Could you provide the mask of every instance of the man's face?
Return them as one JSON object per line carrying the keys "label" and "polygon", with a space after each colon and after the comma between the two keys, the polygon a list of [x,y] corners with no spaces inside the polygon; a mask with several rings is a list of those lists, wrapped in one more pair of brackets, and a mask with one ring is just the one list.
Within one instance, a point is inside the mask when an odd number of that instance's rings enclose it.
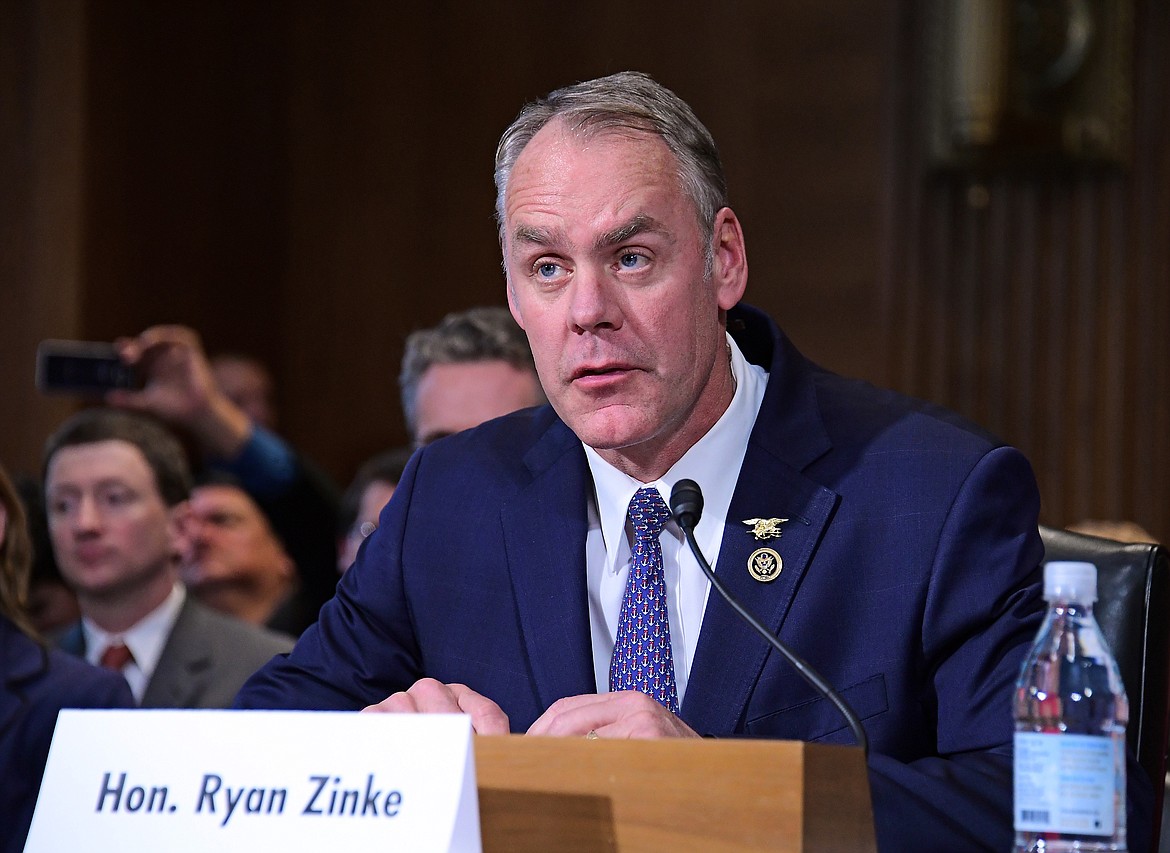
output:
{"label": "man's face", "polygon": [[580,438],[620,468],[645,481],[660,476],[722,415],[734,392],[720,313],[737,303],[746,284],[746,263],[740,226],[729,208],[721,210],[716,218],[712,275],[705,275],[703,239],[693,204],[680,188],[675,157],[657,136],[605,131],[585,137],[572,134],[555,121],[540,131],[521,153],[510,178],[505,199],[504,251],[512,314],[528,335],[543,388],[560,416]]}
{"label": "man's face", "polygon": [[272,380],[265,368],[260,364],[251,360],[228,357],[219,357],[212,362],[212,370],[216,383],[227,397],[248,415],[253,422],[270,429],[276,428],[277,419]]}
{"label": "man's face", "polygon": [[274,588],[292,580],[294,565],[259,508],[243,490],[233,485],[212,484],[194,488],[190,501],[191,513],[190,534],[183,550],[180,571],[183,581],[196,592],[231,586]]}
{"label": "man's face", "polygon": [[360,498],[357,516],[352,526],[346,535],[340,546],[337,568],[340,573],[347,571],[356,558],[359,547],[366,537],[377,527],[381,512],[392,496],[396,485],[382,480],[374,480],[365,487]]}
{"label": "man's face", "polygon": [[416,422],[415,439],[418,445],[425,445],[442,437],[474,427],[486,421],[542,402],[537,378],[531,370],[519,368],[503,360],[487,360],[472,362],[432,364],[421,376],[418,384],[415,415]]}
{"label": "man's face", "polygon": [[118,439],[64,447],[55,452],[48,466],[45,487],[49,527],[56,560],[65,579],[82,597],[105,598],[146,586],[170,570],[179,539],[184,504],[169,509],[159,491],[152,471],[143,453],[133,444]]}

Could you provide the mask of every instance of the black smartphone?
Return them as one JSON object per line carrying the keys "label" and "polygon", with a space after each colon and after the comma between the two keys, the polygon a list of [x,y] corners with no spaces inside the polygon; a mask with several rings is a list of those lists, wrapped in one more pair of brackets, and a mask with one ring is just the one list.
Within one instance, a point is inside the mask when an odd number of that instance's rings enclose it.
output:
{"label": "black smartphone", "polygon": [[137,370],[121,361],[113,345],[108,343],[64,340],[44,340],[37,347],[36,384],[40,392],[100,397],[107,391],[115,389],[135,389],[143,387]]}

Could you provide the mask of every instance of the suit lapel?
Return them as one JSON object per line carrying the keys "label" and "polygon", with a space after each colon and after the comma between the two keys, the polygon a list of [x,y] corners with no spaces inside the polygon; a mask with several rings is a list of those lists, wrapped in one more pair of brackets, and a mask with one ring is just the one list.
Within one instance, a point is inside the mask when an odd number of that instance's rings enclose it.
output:
{"label": "suit lapel", "polygon": [[[748,453],[743,467],[753,472],[752,478],[741,477],[730,506],[715,572],[734,598],[773,632],[777,634],[836,504],[837,494],[812,482],[764,453]],[[740,619],[714,588],[709,596],[681,715],[700,733],[727,734],[740,730],[742,717],[770,649],[765,640]],[[780,556],[782,566],[778,576],[767,583],[754,579],[748,571],[749,558],[759,548],[768,548]],[[780,538],[758,541],[743,519],[786,518]]]}
{"label": "suit lapel", "polygon": [[523,636],[540,701],[545,708],[560,697],[595,692],[585,561],[587,510],[582,497],[593,491],[582,448],[571,432],[558,420],[524,458],[533,480],[500,510],[509,569]]}
{"label": "suit lapel", "polygon": [[197,707],[199,697],[205,689],[214,662],[212,652],[204,640],[205,632],[200,629],[202,615],[197,605],[189,598],[184,603],[145,691],[142,703],[143,708],[182,708]]}
{"label": "suit lapel", "polygon": [[[832,447],[820,417],[811,366],[767,320],[771,332],[770,373],[769,382],[730,505],[715,571],[734,598],[774,633],[778,633],[803,577],[836,507],[839,495],[800,473]],[[746,708],[771,647],[736,615],[715,589],[711,589],[682,709],[682,717],[701,734],[726,734],[740,731]],[[748,561],[759,548],[769,548],[781,558],[782,567],[776,579],[761,583],[748,572]],[[744,520],[786,518],[779,537],[758,541]],[[754,327],[747,330],[758,350],[763,334],[757,319]],[[748,321],[763,316],[750,311]],[[740,343],[750,359],[749,347]]]}

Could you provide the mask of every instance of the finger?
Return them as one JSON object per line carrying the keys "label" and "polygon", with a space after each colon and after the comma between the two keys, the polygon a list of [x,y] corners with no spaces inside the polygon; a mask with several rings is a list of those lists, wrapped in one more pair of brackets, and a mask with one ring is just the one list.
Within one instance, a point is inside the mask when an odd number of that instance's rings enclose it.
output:
{"label": "finger", "polygon": [[568,697],[553,704],[529,729],[529,734],[552,736],[585,736],[591,731],[602,737],[614,739],[633,738],[698,737],[697,733],[677,716],[645,694],[635,691],[623,691],[614,693]]}
{"label": "finger", "polygon": [[451,687],[433,678],[425,678],[417,681],[409,688],[407,692],[417,706],[417,710],[424,713],[462,713],[463,711]]}
{"label": "finger", "polygon": [[361,712],[382,713],[419,713],[416,701],[406,691],[393,694],[380,702],[364,707]]}
{"label": "finger", "polygon": [[583,736],[591,730],[601,734],[602,730],[616,722],[621,716],[620,702],[614,699],[619,694],[585,694],[561,699],[551,705],[532,725],[526,733],[537,736]]}
{"label": "finger", "polygon": [[148,410],[151,406],[151,395],[146,391],[137,391],[122,389],[107,391],[103,399],[106,404],[115,407],[139,410]]}
{"label": "finger", "polygon": [[461,684],[446,685],[452,692],[461,710],[471,717],[473,731],[478,734],[487,735],[501,735],[510,733],[510,724],[507,716],[496,702]]}
{"label": "finger", "polygon": [[194,330],[186,326],[171,324],[161,324],[147,328],[137,338],[137,342],[144,350],[161,345],[177,345],[201,351],[202,346],[200,337]]}
{"label": "finger", "polygon": [[123,361],[132,364],[141,361],[144,357],[156,355],[159,350],[175,346],[190,348],[200,347],[198,335],[186,327],[171,325],[156,325],[148,328],[138,335],[130,337],[119,337],[113,343]]}
{"label": "finger", "polygon": [[128,364],[134,364],[141,358],[142,348],[136,338],[123,336],[115,339],[113,345],[115,349],[122,361]]}

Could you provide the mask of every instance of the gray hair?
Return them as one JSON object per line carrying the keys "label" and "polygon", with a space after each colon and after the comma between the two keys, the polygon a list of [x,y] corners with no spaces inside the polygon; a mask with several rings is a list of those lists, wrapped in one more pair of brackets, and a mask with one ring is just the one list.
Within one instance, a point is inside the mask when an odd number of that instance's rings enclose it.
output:
{"label": "gray hair", "polygon": [[646,133],[660,137],[678,161],[678,176],[682,190],[693,202],[706,247],[705,254],[710,265],[715,215],[729,203],[726,178],[713,137],[682,99],[644,73],[622,72],[559,89],[525,106],[501,137],[496,153],[494,178],[497,189],[496,217],[502,243],[504,236],[504,204],[509,177],[522,151],[538,132],[554,119],[560,119],[573,131],[587,134],[612,130]]}
{"label": "gray hair", "polygon": [[[413,332],[407,337],[399,380],[403,409],[411,433],[416,432],[417,396],[419,383],[426,370],[434,364],[462,363],[488,361],[503,361],[517,368],[530,371],[536,376],[535,364],[527,338],[505,307],[477,307],[446,315],[437,326]],[[540,394],[540,384],[536,382],[537,390]]]}

